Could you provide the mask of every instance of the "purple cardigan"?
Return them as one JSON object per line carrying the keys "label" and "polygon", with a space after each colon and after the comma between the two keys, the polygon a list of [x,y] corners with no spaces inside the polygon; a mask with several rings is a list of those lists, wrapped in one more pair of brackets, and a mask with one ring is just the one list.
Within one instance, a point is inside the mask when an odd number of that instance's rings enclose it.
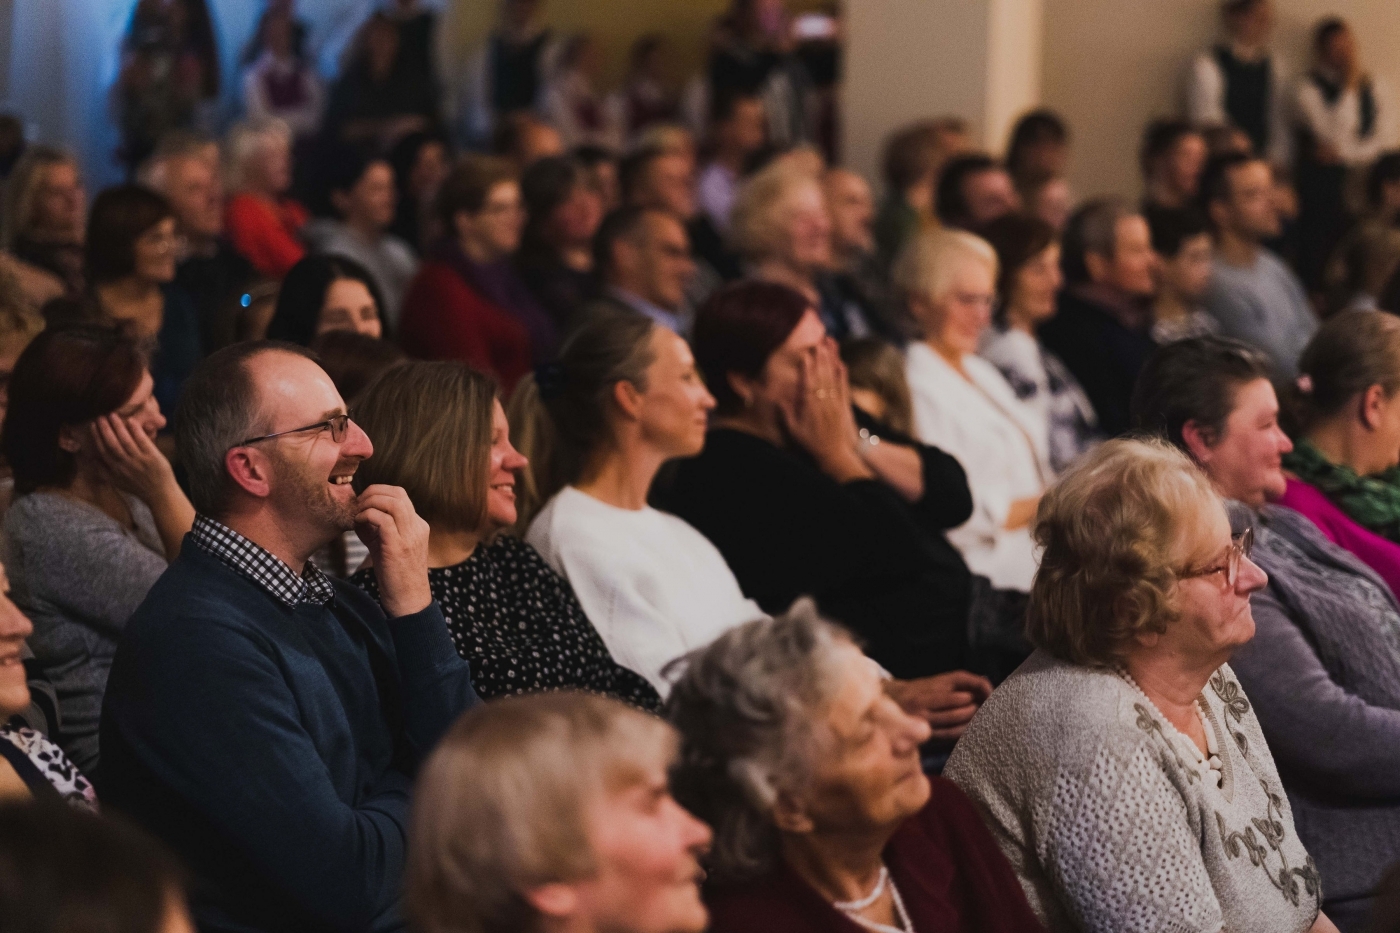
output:
{"label": "purple cardigan", "polygon": [[1299,512],[1313,522],[1326,538],[1354,555],[1378,574],[1390,588],[1393,594],[1400,598],[1400,545],[1381,537],[1357,524],[1317,488],[1298,479],[1288,478],[1285,495],[1275,503]]}

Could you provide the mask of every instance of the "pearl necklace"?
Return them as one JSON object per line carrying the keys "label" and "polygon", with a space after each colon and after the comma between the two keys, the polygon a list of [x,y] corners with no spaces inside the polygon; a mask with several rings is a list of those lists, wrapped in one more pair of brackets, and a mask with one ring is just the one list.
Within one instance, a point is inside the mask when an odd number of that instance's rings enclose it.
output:
{"label": "pearl necklace", "polygon": [[1180,730],[1166,717],[1125,668],[1119,667],[1114,670],[1124,680],[1147,702],[1152,709],[1172,730],[1178,746],[1189,750],[1199,767],[1218,789],[1223,785],[1223,762],[1219,756],[1218,747],[1213,729],[1203,712],[1204,698],[1198,695],[1195,707],[1207,744],[1207,754],[1203,756],[1198,745]]}
{"label": "pearl necklace", "polygon": [[[833,902],[833,906],[845,914],[852,920],[860,925],[877,933],[913,933],[912,923],[899,891],[890,877],[887,868],[882,863],[877,882],[870,894],[855,901]],[[859,916],[859,912],[872,906],[883,894],[887,885],[890,890],[894,905],[896,918],[900,925],[896,927],[871,921]]]}

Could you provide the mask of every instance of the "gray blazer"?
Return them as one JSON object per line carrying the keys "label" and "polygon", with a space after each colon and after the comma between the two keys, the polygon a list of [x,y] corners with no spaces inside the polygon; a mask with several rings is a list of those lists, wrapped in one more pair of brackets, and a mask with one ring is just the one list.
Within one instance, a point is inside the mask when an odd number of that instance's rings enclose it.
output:
{"label": "gray blazer", "polygon": [[1232,503],[1232,518],[1237,529],[1253,521],[1256,538],[1254,561],[1269,574],[1269,585],[1251,599],[1257,635],[1230,660],[1255,709],[1292,805],[1297,831],[1320,870],[1327,914],[1344,932],[1361,925],[1372,893],[1387,867],[1400,859],[1400,604],[1381,578],[1351,554],[1326,539],[1308,518],[1285,507],[1267,506],[1259,514]]}

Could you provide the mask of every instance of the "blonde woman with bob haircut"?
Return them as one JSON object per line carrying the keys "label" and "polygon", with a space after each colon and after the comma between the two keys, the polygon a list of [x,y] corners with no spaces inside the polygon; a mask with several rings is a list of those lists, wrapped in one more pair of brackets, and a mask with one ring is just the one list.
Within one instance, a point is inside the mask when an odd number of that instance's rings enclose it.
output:
{"label": "blonde woman with bob haircut", "polygon": [[1040,502],[1034,533],[1044,552],[1031,595],[1028,634],[1038,651],[989,698],[955,749],[945,773],[979,804],[1035,909],[1052,931],[1184,930],[1241,933],[1328,933],[1337,929],[1321,911],[1320,873],[1295,831],[1290,804],[1255,713],[1227,661],[1255,634],[1250,599],[1268,580],[1251,558],[1252,536],[1232,534],[1225,507],[1208,476],[1183,453],[1161,441],[1113,440],[1085,456]]}
{"label": "blonde woman with bob haircut", "polygon": [[300,234],[310,216],[305,207],[286,195],[292,183],[292,132],[285,122],[275,117],[264,117],[236,124],[229,132],[226,145],[226,184],[230,195],[225,208],[226,234],[232,246],[251,263],[259,274],[271,279],[282,279],[307,253]]}
{"label": "blonde woman with bob haircut", "polygon": [[667,774],[678,749],[674,731],[664,722],[612,700],[588,694],[563,693],[506,699],[480,707],[458,720],[422,769],[415,793],[406,870],[405,911],[418,933],[595,933],[702,933],[709,920],[698,890],[704,875],[698,860],[712,838],[709,829],[680,806],[670,794]]}
{"label": "blonde woman with bob haircut", "polygon": [[911,392],[916,438],[954,456],[966,469],[975,507],[971,519],[948,534],[974,573],[987,577],[996,588],[1028,593],[1037,563],[1028,528],[1041,494],[1053,476],[1048,454],[1048,423],[1020,400],[997,368],[976,355],[982,335],[990,323],[998,266],[996,254],[986,241],[963,231],[931,231],[915,237],[898,259],[891,275],[924,339],[910,344],[905,353],[906,378]]}
{"label": "blonde woman with bob haircut", "polygon": [[[361,489],[380,482],[402,487],[429,525],[428,574],[433,597],[441,604],[455,648],[470,665],[473,685],[482,698],[558,689],[583,689],[608,694],[652,710],[659,706],[659,696],[643,677],[615,663],[567,582],[552,570],[529,543],[499,533],[517,522],[515,483],[528,462],[511,444],[508,424],[493,380],[457,362],[412,362],[394,368],[367,387],[355,410],[356,422],[371,436],[376,449],[355,474]],[[378,584],[371,568],[363,568],[350,579],[378,600]]]}

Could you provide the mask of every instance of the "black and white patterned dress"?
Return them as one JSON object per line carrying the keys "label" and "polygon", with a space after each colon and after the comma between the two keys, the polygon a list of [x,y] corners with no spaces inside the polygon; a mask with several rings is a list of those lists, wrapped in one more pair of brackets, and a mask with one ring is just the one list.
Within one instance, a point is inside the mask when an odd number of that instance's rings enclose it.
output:
{"label": "black and white patterned dress", "polygon": [[27,727],[0,723],[0,762],[8,763],[36,796],[50,788],[70,804],[80,808],[96,811],[97,801],[93,786],[56,744],[37,731]]}
{"label": "black and white patterned dress", "polygon": [[[516,538],[501,535],[495,542],[479,546],[466,561],[451,567],[429,569],[429,581],[434,598],[440,603],[458,654],[470,664],[473,686],[482,698],[560,689],[582,689],[610,695],[651,711],[660,706],[658,693],[643,677],[615,662],[566,581],[551,569],[532,546]],[[350,580],[378,601],[379,589],[371,569],[355,573]]]}

